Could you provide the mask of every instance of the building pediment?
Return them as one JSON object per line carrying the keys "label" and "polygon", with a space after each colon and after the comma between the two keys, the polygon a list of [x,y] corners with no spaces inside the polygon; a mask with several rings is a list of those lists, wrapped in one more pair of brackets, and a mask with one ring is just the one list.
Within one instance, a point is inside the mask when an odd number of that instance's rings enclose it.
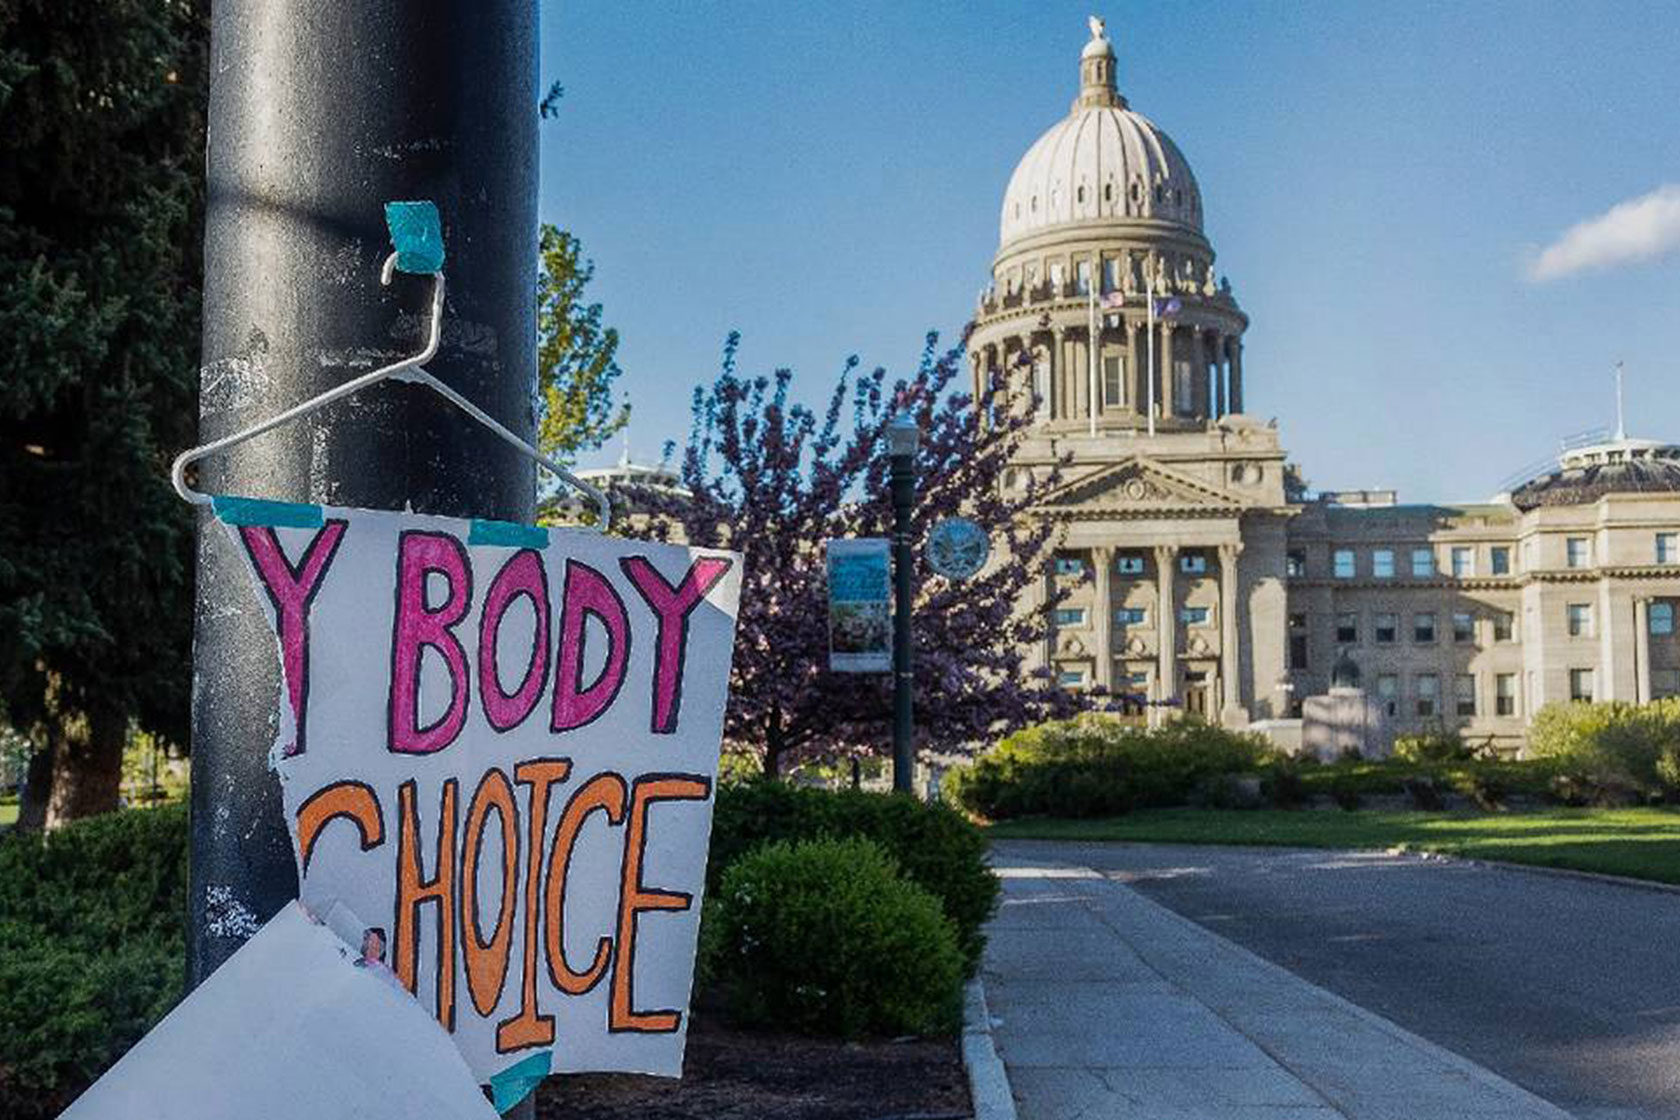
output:
{"label": "building pediment", "polygon": [[1179,513],[1200,514],[1240,512],[1247,504],[1224,490],[1140,456],[1131,456],[1121,461],[1074,478],[1046,494],[1039,504],[1045,512],[1063,515],[1102,515],[1127,516],[1142,513]]}

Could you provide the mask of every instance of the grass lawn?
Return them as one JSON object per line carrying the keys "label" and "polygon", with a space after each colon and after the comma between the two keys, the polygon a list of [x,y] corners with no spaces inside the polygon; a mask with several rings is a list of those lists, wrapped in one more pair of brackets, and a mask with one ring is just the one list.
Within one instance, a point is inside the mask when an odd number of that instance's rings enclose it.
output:
{"label": "grass lawn", "polygon": [[16,822],[19,811],[19,806],[16,798],[7,798],[0,801],[0,827],[8,826]]}
{"label": "grass lawn", "polygon": [[992,824],[988,833],[995,839],[1031,838],[1080,841],[1103,840],[1144,842],[1382,849],[1393,847],[1604,873],[1680,884],[1680,809],[1556,809],[1498,814],[1312,810],[1239,810],[1173,809],[1141,810],[1120,817],[1088,820],[1020,819]]}

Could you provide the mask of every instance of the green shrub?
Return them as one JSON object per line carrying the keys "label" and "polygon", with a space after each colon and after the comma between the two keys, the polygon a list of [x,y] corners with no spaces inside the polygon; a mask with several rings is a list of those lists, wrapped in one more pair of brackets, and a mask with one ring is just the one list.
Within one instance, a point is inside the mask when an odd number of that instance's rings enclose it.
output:
{"label": "green shrub", "polygon": [[185,806],[115,813],[70,825],[48,836],[14,833],[0,839],[0,1115],[23,1118],[55,1115],[168,1011],[180,996],[183,979],[187,839]]}
{"label": "green shrub", "polygon": [[970,973],[977,967],[985,941],[982,928],[996,906],[998,882],[986,864],[987,842],[983,832],[950,806],[927,804],[905,796],[847,790],[835,792],[760,781],[718,788],[709,859],[708,890],[716,890],[729,867],[745,853],[769,841],[856,837],[876,841],[894,858],[905,876],[939,899],[946,915],[955,923],[959,945]]}
{"label": "green shrub", "polygon": [[1404,788],[1411,801],[1414,808],[1421,811],[1434,812],[1443,810],[1444,802],[1441,791],[1433,779],[1425,774],[1405,779]]}
{"label": "green shrub", "polygon": [[1563,784],[1585,792],[1590,801],[1621,800],[1629,795],[1650,797],[1664,794],[1674,788],[1666,773],[1674,766],[1658,767],[1665,753],[1680,750],[1680,698],[1668,698],[1641,705],[1618,701],[1545,705],[1535,716],[1528,741],[1531,754],[1554,760]]}
{"label": "green shrub", "polygon": [[1346,811],[1356,811],[1362,806],[1363,800],[1358,784],[1338,775],[1337,780],[1332,781],[1329,786],[1330,797],[1337,806]]}
{"label": "green shrub", "polygon": [[965,767],[950,771],[944,785],[949,796],[969,811],[994,820],[1034,814],[1074,817],[1112,816],[1134,808],[1185,805],[1200,786],[1222,774],[1252,773],[1271,751],[1263,738],[1224,730],[1192,721],[1181,721],[1156,730],[1138,728],[1106,716],[1090,715],[1071,720],[1047,723],[1012,735]]}
{"label": "green shrub", "polygon": [[725,870],[713,913],[709,963],[733,1017],[742,1022],[817,1034],[860,1035],[944,1034],[954,1032],[960,1020],[963,961],[954,924],[943,913],[938,899],[898,873],[897,864],[878,843],[855,838],[770,843],[740,857]]}
{"label": "green shrub", "polygon": [[1296,809],[1311,804],[1312,795],[1302,775],[1302,767],[1299,760],[1290,759],[1279,761],[1269,769],[1262,781],[1262,787],[1267,798],[1274,807],[1281,809]]}
{"label": "green shrub", "polygon": [[1406,763],[1441,763],[1467,761],[1476,757],[1476,749],[1466,744],[1461,734],[1456,731],[1437,731],[1396,737],[1393,746],[1393,757]]}

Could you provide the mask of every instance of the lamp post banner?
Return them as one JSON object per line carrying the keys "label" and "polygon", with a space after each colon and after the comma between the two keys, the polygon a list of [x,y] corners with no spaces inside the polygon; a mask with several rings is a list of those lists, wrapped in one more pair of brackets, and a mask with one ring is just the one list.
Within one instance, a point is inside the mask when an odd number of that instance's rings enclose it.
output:
{"label": "lamp post banner", "polygon": [[276,640],[281,673],[270,765],[278,774],[305,906],[322,915],[339,903],[367,923],[359,945],[367,966],[386,971],[446,1027],[482,1083],[513,1072],[621,1071],[680,1075],[740,580],[739,556],[730,552],[614,539],[586,531],[218,497],[214,510],[246,562]]}
{"label": "lamp post banner", "polygon": [[830,671],[881,673],[893,671],[891,620],[893,597],[890,574],[891,542],[883,538],[858,538],[854,539],[831,539],[826,542],[829,612]]}

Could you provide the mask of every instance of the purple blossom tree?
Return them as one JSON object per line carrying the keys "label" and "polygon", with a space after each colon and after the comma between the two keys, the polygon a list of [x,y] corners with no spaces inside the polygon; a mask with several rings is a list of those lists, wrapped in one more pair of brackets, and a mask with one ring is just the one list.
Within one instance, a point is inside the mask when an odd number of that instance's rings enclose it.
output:
{"label": "purple blossom tree", "polygon": [[918,546],[913,624],[917,747],[954,751],[1029,723],[1069,713],[1078,699],[1056,688],[1047,674],[1025,671],[1024,652],[1045,637],[1049,608],[1023,611],[1022,599],[1050,564],[1055,528],[1031,509],[1053,478],[1005,488],[1003,475],[1031,417],[1009,403],[1003,382],[984,387],[981,401],[955,388],[963,362],[959,348],[937,354],[937,336],[930,334],[915,376],[889,384],[884,368],[860,375],[855,357],[848,362],[821,414],[790,401],[791,372],[749,377],[736,372],[737,334],[729,335],[718,380],[694,391],[694,426],[682,469],[687,499],[653,498],[653,534],[742,550],[745,564],[725,737],[735,746],[761,752],[765,774],[774,777],[796,759],[890,749],[891,675],[835,673],[828,670],[828,619],[823,541],[831,537],[890,537],[892,520],[884,427],[899,406],[911,410],[921,430],[914,536],[919,543],[937,520],[957,513],[976,521],[990,536],[994,559],[981,574],[961,583],[933,574]]}

